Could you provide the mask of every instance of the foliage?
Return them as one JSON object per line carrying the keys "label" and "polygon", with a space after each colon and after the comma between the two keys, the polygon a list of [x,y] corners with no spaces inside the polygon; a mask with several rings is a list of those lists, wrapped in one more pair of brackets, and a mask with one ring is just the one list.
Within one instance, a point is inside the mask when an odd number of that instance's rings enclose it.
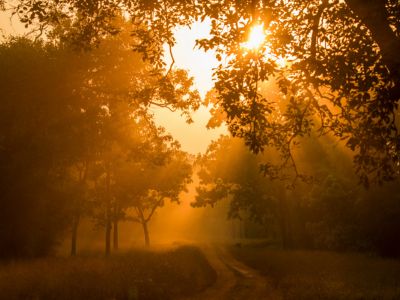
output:
{"label": "foliage", "polygon": [[186,191],[186,185],[191,182],[192,170],[191,163],[187,154],[180,150],[179,144],[169,135],[165,135],[162,130],[158,129],[155,136],[152,139],[153,147],[147,147],[148,156],[154,157],[149,160],[145,155],[144,157],[129,161],[116,170],[115,181],[115,200],[120,203],[126,214],[128,219],[139,223],[143,226],[145,239],[145,244],[149,247],[150,241],[148,229],[148,224],[158,208],[164,206],[165,201],[170,201],[179,203],[179,196],[181,192]]}
{"label": "foliage", "polygon": [[[334,174],[327,175],[321,183],[312,187],[308,195],[303,198],[302,208],[305,215],[307,235],[312,247],[319,249],[333,249],[337,250],[361,248],[362,242],[360,241],[362,238],[357,230],[357,223],[355,219],[357,212],[362,209],[361,198],[360,191],[353,187],[354,182],[347,182],[343,179],[339,179]],[[364,240],[364,244],[369,242]],[[367,245],[370,249],[372,245]]]}
{"label": "foliage", "polygon": [[251,153],[246,149],[241,140],[235,139],[225,136],[221,136],[220,139],[212,143],[205,154],[198,157],[195,165],[197,166],[200,183],[196,189],[197,193],[196,197],[196,201],[191,204],[195,207],[200,207],[209,205],[214,206],[218,201],[225,200],[230,200],[229,218],[240,218],[247,217],[254,221],[264,224],[268,224],[269,216],[276,213],[277,200],[276,197],[279,192],[279,185],[273,188],[268,180],[259,173],[259,164],[261,158]]}
{"label": "foliage", "polygon": [[248,151],[240,140],[222,136],[218,141],[212,143],[205,154],[199,157],[196,162],[200,182],[197,188],[196,200],[192,205],[196,207],[213,206],[220,201],[229,201],[229,217],[242,219],[246,238],[251,237],[256,228],[249,222],[261,224],[264,229],[263,236],[285,247],[299,247],[313,249],[326,249],[340,251],[364,251],[377,253],[381,255],[398,257],[400,253],[397,236],[400,227],[398,221],[400,215],[398,198],[399,190],[397,182],[381,187],[375,186],[366,191],[358,186],[355,178],[351,176],[351,163],[340,150],[327,146],[327,141],[320,143],[313,139],[311,143],[304,142],[301,152],[295,153],[307,170],[312,170],[318,177],[310,184],[298,184],[290,189],[285,189],[285,181],[271,180],[262,176],[259,171],[259,162],[275,156],[273,152],[263,156],[256,156]]}
{"label": "foliage", "polygon": [[[189,110],[199,107],[199,96],[191,87],[193,82],[184,71],[174,69],[174,57],[171,49],[175,42],[173,32],[176,26],[189,26],[193,21],[211,19],[210,37],[197,41],[197,46],[205,50],[213,49],[220,64],[214,71],[215,87],[205,102],[213,104],[214,116],[208,125],[216,126],[225,121],[233,136],[243,138],[246,145],[255,153],[264,152],[262,171],[270,179],[288,180],[290,176],[315,185],[309,187],[290,185],[293,190],[283,192],[283,184],[257,177],[259,159],[242,151],[228,159],[229,145],[222,141],[212,144],[207,154],[198,160],[201,166],[198,205],[207,205],[224,198],[232,199],[231,216],[239,216],[240,209],[247,210],[254,219],[263,222],[269,213],[281,221],[282,236],[295,227],[290,221],[313,229],[317,236],[310,244],[321,244],[325,247],[341,247],[348,244],[374,249],[379,248],[379,242],[371,237],[380,234],[365,229],[369,215],[379,220],[394,220],[398,210],[391,195],[388,205],[397,211],[393,216],[383,209],[376,215],[370,213],[377,205],[368,200],[369,196],[351,187],[356,184],[345,171],[329,170],[328,166],[337,163],[325,157],[328,151],[318,151],[319,144],[308,152],[306,138],[322,137],[322,141],[336,139],[339,146],[344,145],[352,152],[355,170],[361,182],[367,187],[372,182],[396,181],[399,171],[398,101],[400,96],[399,23],[399,2],[392,0],[327,0],[215,1],[165,0],[149,1],[141,0],[95,1],[57,0],[45,1],[22,0],[6,3],[26,26],[34,26],[52,42],[62,48],[76,47],[93,52],[81,52],[87,64],[83,71],[69,73],[64,66],[59,74],[81,74],[64,80],[54,76],[50,82],[61,94],[60,101],[72,94],[74,101],[84,101],[85,105],[61,105],[61,114],[94,115],[95,135],[84,130],[87,139],[81,148],[92,151],[91,145],[97,145],[94,165],[98,167],[95,179],[109,206],[114,199],[110,189],[113,174],[127,157],[140,168],[142,163],[134,157],[149,157],[161,167],[166,162],[157,147],[175,147],[164,140],[146,140],[140,135],[134,143],[120,144],[125,133],[114,119],[121,111],[123,124],[133,114],[136,121],[152,118],[147,113],[150,106],[155,105],[181,111],[190,122]],[[54,146],[59,152],[49,149],[37,151],[38,157],[47,153],[61,155],[49,160],[28,158],[24,162],[44,163],[40,168],[32,167],[33,173],[40,169],[45,174],[65,165],[59,163],[69,159],[75,164],[83,164],[72,152],[68,133],[62,141],[45,131],[53,125],[45,123],[41,141],[35,137],[33,141]],[[254,25],[263,26],[267,37],[258,48],[250,49],[243,46]],[[397,232],[398,224],[394,221],[375,226],[392,236]],[[4,159],[17,165],[13,170],[20,170],[21,159],[10,159],[13,147],[5,142],[7,154]],[[307,154],[318,153],[319,163],[310,157],[301,161],[297,150],[301,143]],[[155,188],[144,185],[143,193],[150,202],[157,203]],[[145,62],[131,57],[130,48],[140,53]],[[4,186],[10,188],[13,177],[4,172],[6,180]],[[4,123],[17,118],[5,110]],[[30,95],[39,95],[33,85],[26,85]],[[39,120],[49,122],[58,114],[49,114]],[[172,63],[169,67],[164,61],[166,55],[171,55]],[[20,127],[11,125],[12,132],[19,134]],[[300,169],[299,164],[312,161],[310,166]],[[73,68],[78,61],[67,56]],[[113,77],[115,68],[121,70],[120,76]],[[274,84],[279,89],[279,95],[271,91]],[[15,88],[7,91],[11,96],[14,91],[23,92]],[[37,98],[49,100],[53,94]],[[45,165],[56,160],[56,167]],[[164,53],[164,44],[169,47],[169,53]],[[2,61],[7,71],[12,66]],[[137,73],[128,68],[131,62]],[[76,132],[71,134],[71,141],[75,140]],[[32,128],[33,121],[25,128]],[[110,224],[110,212],[106,216]],[[152,169],[146,165],[150,175]]]}
{"label": "foliage", "polygon": [[[146,164],[163,164],[169,159],[162,153],[179,148],[170,135],[164,134],[162,129],[156,127],[148,110],[152,104],[180,111],[190,120],[190,111],[198,106],[198,93],[192,89],[192,80],[185,71],[177,70],[172,71],[169,78],[161,81],[152,75],[151,68],[138,57],[122,40],[123,36],[116,36],[102,41],[101,45],[92,52],[75,52],[64,41],[57,45],[20,38],[13,38],[0,45],[0,64],[5,71],[1,76],[2,98],[0,133],[1,168],[2,209],[1,247],[0,256],[17,255],[40,255],[48,253],[58,240],[62,239],[67,228],[72,225],[74,243],[80,218],[93,213],[97,191],[104,189],[105,170],[116,167],[129,160],[142,162],[141,168]],[[172,188],[181,188],[177,182]],[[153,89],[152,94],[143,91]]]}
{"label": "foliage", "polygon": [[[132,20],[137,26],[133,33],[132,44],[155,68],[159,73],[168,72],[163,61],[163,44],[172,46],[175,42],[172,32],[176,26],[188,26],[195,20],[209,18],[211,22],[210,38],[198,41],[198,46],[206,50],[213,49],[221,63],[214,73],[215,87],[218,94],[216,103],[226,114],[228,127],[233,135],[244,138],[251,150],[258,152],[272,146],[281,153],[282,161],[279,165],[264,167],[266,173],[279,171],[288,167],[294,168],[295,176],[307,180],[302,173],[297,171],[292,155],[292,148],[303,137],[315,132],[323,135],[329,133],[342,140],[354,153],[355,169],[362,183],[367,186],[371,180],[381,182],[394,179],[398,175],[399,155],[399,139],[396,119],[400,87],[399,59],[397,54],[400,44],[398,35],[399,21],[399,5],[397,1],[323,0],[302,1],[298,0],[248,1],[173,1],[167,0],[153,1],[131,0],[84,2],[72,0],[39,2],[28,0],[20,0],[14,10],[25,24],[29,25],[37,23],[49,30],[66,19],[71,19],[72,39],[77,44],[89,46],[99,41],[104,35],[113,34],[122,29],[112,22],[118,15],[123,14]],[[259,85],[271,79],[276,80],[285,99],[285,105],[280,105],[258,91]],[[260,24],[264,26],[267,37],[259,48],[251,50],[242,47],[252,27]]]}
{"label": "foliage", "polygon": [[[357,173],[364,184],[368,185],[370,179],[381,181],[390,180],[397,176],[399,138],[396,127],[398,75],[385,55],[386,50],[376,37],[377,31],[360,15],[360,10],[370,14],[385,14],[387,18],[379,18],[379,27],[384,29],[389,27],[389,19],[396,25],[398,21],[395,15],[390,16],[382,1],[370,1],[366,4],[359,1],[245,1],[237,2],[226,1],[207,5],[216,13],[210,16],[212,22],[211,39],[199,41],[199,47],[214,49],[220,57],[226,57],[214,74],[217,79],[215,87],[218,92],[217,103],[226,113],[230,131],[236,136],[243,137],[253,151],[258,152],[269,146],[276,148],[282,155],[282,168],[288,162],[294,166],[295,175],[301,177],[293,161],[292,149],[301,138],[315,132],[322,134],[331,133],[344,141],[349,148],[355,152],[354,160]],[[258,50],[248,51],[241,48],[250,28],[258,23],[264,23],[267,39]],[[268,95],[259,93],[260,82],[275,79],[284,97],[284,102],[276,103]],[[392,31],[394,50],[399,40]],[[276,170],[266,165],[264,171],[268,173]],[[386,8],[399,6],[391,2]],[[286,61],[283,66],[278,63],[282,60]]]}
{"label": "foliage", "polygon": [[66,86],[63,82],[70,77],[71,58],[62,51],[58,52],[52,47],[22,39],[16,39],[0,45],[0,64],[5,71],[0,76],[2,89],[0,134],[1,168],[1,225],[0,235],[1,245],[0,256],[19,255],[36,255],[47,254],[65,228],[69,212],[68,199],[73,190],[66,190],[67,169],[71,162],[75,149],[71,141],[76,138],[76,127],[71,127],[70,121],[78,119],[80,112],[75,108],[72,92],[75,83],[72,79],[68,81],[71,86]]}

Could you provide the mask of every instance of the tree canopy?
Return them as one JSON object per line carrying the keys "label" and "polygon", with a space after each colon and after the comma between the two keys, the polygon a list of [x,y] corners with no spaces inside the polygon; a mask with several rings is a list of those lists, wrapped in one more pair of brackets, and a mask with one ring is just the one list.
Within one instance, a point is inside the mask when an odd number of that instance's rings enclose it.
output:
{"label": "tree canopy", "polygon": [[[222,1],[170,0],[148,1],[142,0],[86,1],[67,0],[47,1],[21,0],[14,3],[14,11],[27,26],[36,24],[41,32],[49,32],[67,20],[71,20],[68,29],[58,33],[72,41],[75,45],[89,47],[99,42],[105,35],[118,33],[123,29],[113,21],[122,14],[136,26],[132,31],[131,45],[153,64],[154,70],[160,74],[169,73],[170,67],[165,65],[163,58],[163,45],[174,45],[173,29],[179,26],[188,26],[196,20],[211,19],[210,37],[197,42],[198,46],[206,50],[213,49],[220,64],[214,73],[216,94],[215,105],[224,111],[230,132],[235,136],[244,138],[251,150],[255,152],[263,151],[267,147],[273,147],[280,151],[282,158],[281,162],[274,166],[265,165],[264,171],[268,173],[292,167],[296,177],[307,178],[296,168],[292,153],[300,138],[314,133],[333,135],[342,140],[354,153],[355,169],[362,183],[368,185],[370,181],[384,182],[396,178],[399,173],[399,153],[400,143],[397,118],[400,93],[399,23],[400,4],[394,0],[344,0],[272,0]],[[263,27],[266,38],[257,49],[246,49],[242,46],[255,25]],[[283,100],[278,103],[259,91],[260,84],[273,79],[279,87]]]}
{"label": "tree canopy", "polygon": [[152,105],[177,109],[190,118],[189,112],[198,106],[199,96],[192,88],[192,80],[183,70],[172,70],[169,78],[154,77],[151,73],[151,67],[125,45],[120,35],[103,40],[99,47],[89,52],[75,52],[65,43],[55,44],[21,38],[13,38],[0,44],[0,64],[5,71],[0,75],[2,95],[0,113],[0,170],[1,206],[0,257],[13,256],[33,256],[47,254],[63,238],[68,229],[72,226],[72,238],[71,253],[76,254],[77,231],[80,219],[84,217],[102,215],[100,222],[108,232],[106,242],[110,251],[110,233],[112,222],[117,224],[123,208],[117,205],[115,190],[116,173],[125,165],[144,175],[146,169],[153,170],[151,177],[147,176],[148,184],[162,181],[168,172],[175,175],[167,180],[168,186],[142,186],[148,189],[159,190],[163,198],[169,197],[175,200],[190,176],[190,165],[186,160],[186,154],[180,150],[180,145],[162,128],[156,126],[148,109]]}

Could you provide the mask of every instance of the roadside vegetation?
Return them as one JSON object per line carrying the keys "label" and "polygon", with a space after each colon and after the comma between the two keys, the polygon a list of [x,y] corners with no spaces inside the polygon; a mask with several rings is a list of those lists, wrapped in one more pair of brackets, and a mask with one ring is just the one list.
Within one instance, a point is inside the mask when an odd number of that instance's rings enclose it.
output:
{"label": "roadside vegetation", "polygon": [[355,299],[400,299],[400,261],[391,259],[385,259],[374,256],[370,256],[363,254],[321,251],[284,250],[258,244],[231,247],[231,251],[236,258],[260,272],[286,300],[317,299],[334,300]]}
{"label": "roadside vegetation", "polygon": [[25,261],[9,262],[0,266],[0,298],[9,300],[18,299],[32,299],[41,300],[54,299],[95,300],[108,299],[175,299],[181,297],[189,297],[201,291],[215,282],[216,274],[198,248],[186,246],[182,246],[175,249],[152,251],[137,250],[115,255],[106,259],[101,255],[82,256],[73,258],[47,258]]}

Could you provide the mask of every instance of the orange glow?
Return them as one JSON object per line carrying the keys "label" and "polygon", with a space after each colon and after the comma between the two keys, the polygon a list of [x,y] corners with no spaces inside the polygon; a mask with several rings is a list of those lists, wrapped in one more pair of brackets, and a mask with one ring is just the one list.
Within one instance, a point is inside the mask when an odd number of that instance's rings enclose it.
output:
{"label": "orange glow", "polygon": [[[202,22],[199,21],[192,24],[190,28],[186,27],[178,27],[175,32],[176,43],[173,49],[173,53],[175,61],[174,67],[188,70],[189,74],[194,77],[194,83],[200,94],[204,98],[207,92],[214,87],[212,79],[213,69],[217,67],[219,63],[215,56],[215,52],[211,50],[207,52],[201,49],[196,48],[196,39],[210,38],[211,21],[207,19]],[[226,134],[227,130],[225,126],[214,129],[205,129],[208,121],[210,117],[209,108],[203,107],[192,114],[194,123],[190,124],[185,123],[185,119],[178,114],[165,109],[157,108],[152,109],[157,123],[167,129],[182,145],[182,149],[194,154],[201,152],[205,152],[207,147],[211,140],[215,140],[222,134]],[[167,66],[171,65],[172,60],[169,53],[168,45],[164,45],[164,50],[166,54],[165,59]]]}
{"label": "orange glow", "polygon": [[241,46],[249,50],[257,50],[264,43],[266,36],[265,32],[264,25],[262,22],[261,24],[253,26],[250,31],[249,36],[247,42],[242,43]]}

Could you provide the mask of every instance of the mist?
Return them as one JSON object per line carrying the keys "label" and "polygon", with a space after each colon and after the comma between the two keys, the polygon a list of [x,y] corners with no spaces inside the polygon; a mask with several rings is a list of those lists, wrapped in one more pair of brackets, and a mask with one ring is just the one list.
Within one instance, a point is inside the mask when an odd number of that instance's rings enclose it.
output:
{"label": "mist", "polygon": [[146,0],[95,1],[59,0],[35,1],[0,1],[0,294],[0,300],[34,300],[261,299],[295,300],[302,299],[400,299],[400,129],[399,125],[400,77],[400,2],[393,0],[226,1]]}

